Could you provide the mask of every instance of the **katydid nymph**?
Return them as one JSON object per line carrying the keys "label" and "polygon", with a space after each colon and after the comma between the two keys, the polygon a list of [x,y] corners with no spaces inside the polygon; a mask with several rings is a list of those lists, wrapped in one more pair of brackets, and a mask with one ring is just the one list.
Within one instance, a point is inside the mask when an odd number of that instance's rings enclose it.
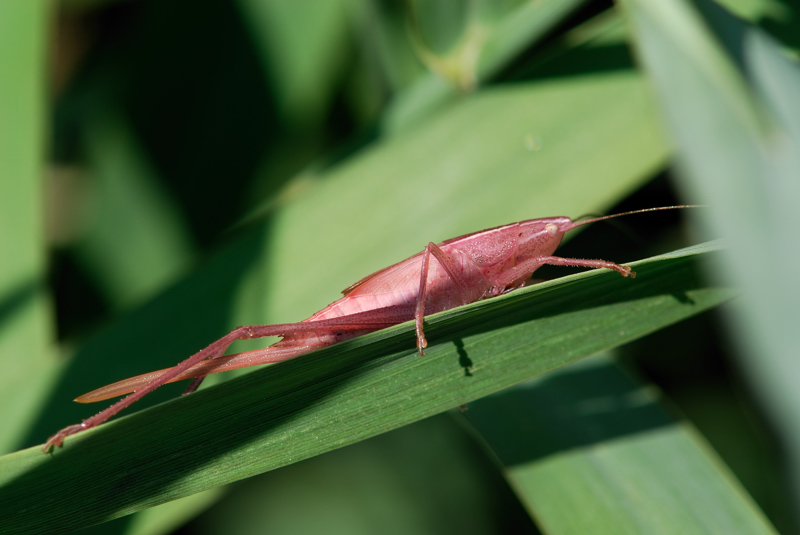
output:
{"label": "katydid nymph", "polygon": [[[422,252],[367,276],[344,290],[343,297],[305,320],[295,323],[239,327],[172,368],[163,369],[113,383],[78,397],[76,401],[83,403],[95,402],[133,392],[108,408],[78,424],[66,427],[51,437],[42,448],[45,453],[61,445],[66,437],[97,426],[163,384],[193,378],[184,395],[195,391],[207,375],[245,367],[282,361],[368,333],[411,320],[415,321],[417,350],[422,357],[428,343],[424,334],[424,316],[495,296],[523,286],[537,269],[544,264],[612,269],[627,278],[636,276],[630,267],[602,260],[575,259],[552,256],[566,232],[580,226],[606,219],[644,212],[693,207],[684,205],[637,210],[575,222],[566,216],[527,220],[481,231],[447,240],[438,244],[429,243]],[[233,340],[280,336],[282,340],[266,348],[229,355],[223,355]]]}

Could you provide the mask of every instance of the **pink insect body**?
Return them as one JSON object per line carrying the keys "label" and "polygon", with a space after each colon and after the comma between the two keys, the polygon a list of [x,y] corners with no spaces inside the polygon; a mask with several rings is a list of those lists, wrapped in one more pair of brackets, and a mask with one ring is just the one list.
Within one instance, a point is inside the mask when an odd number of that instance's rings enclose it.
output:
{"label": "pink insect body", "polygon": [[[299,323],[239,327],[174,367],[145,374],[114,383],[80,396],[76,401],[88,403],[134,392],[103,411],[79,424],[66,427],[51,437],[43,447],[44,452],[61,445],[65,437],[96,426],[163,384],[195,377],[185,393],[194,392],[206,375],[261,364],[274,363],[410,320],[415,320],[418,352],[422,355],[427,344],[423,328],[423,315],[442,311],[497,295],[523,285],[540,266],[547,264],[612,269],[624,276],[636,276],[629,267],[600,260],[569,259],[552,256],[566,232],[579,226],[603,219],[647,211],[684,208],[680,206],[655,208],[602,217],[576,223],[566,217],[535,219],[506,225],[451,239],[438,244],[429,243],[421,253],[367,276],[344,290],[342,298]],[[267,348],[222,356],[233,340],[266,337],[281,336],[282,340]]]}

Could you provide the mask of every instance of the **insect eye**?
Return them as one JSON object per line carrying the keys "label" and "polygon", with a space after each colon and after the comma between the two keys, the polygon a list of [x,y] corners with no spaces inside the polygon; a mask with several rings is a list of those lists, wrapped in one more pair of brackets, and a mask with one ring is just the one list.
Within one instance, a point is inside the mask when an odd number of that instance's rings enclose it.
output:
{"label": "insect eye", "polygon": [[545,225],[545,229],[551,236],[555,236],[556,235],[558,231],[558,226],[553,223],[549,223]]}

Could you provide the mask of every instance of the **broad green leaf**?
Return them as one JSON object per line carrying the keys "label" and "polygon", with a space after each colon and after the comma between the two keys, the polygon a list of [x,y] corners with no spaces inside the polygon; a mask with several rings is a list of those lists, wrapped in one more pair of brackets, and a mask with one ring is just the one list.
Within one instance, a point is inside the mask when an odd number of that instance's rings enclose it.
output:
{"label": "broad green leaf", "polygon": [[[660,168],[668,152],[661,139],[644,84],[623,56],[606,71],[582,73],[573,69],[570,77],[554,77],[493,88],[467,97],[401,133],[367,147],[328,170],[299,178],[282,198],[277,209],[238,240],[234,240],[204,268],[100,334],[79,350],[26,443],[40,443],[48,434],[87,415],[87,408],[66,402],[79,393],[124,376],[174,363],[238,324],[302,319],[334,299],[337,291],[366,274],[418,251],[425,243],[519,219],[558,214],[574,215],[607,209]],[[96,519],[120,514],[88,511],[101,505],[87,500],[79,509]],[[167,388],[151,397],[157,401],[177,392]],[[151,504],[175,498],[155,491]],[[620,47],[619,40],[607,44]]]}
{"label": "broad green leaf", "polygon": [[508,478],[543,530],[553,534],[607,534],[774,533],[767,520],[703,440],[688,425],[677,422],[659,404],[657,389],[636,383],[607,358],[598,355],[472,403],[465,415],[477,428],[504,466]]}
{"label": "broad green leaf", "polygon": [[800,488],[800,395],[796,386],[800,373],[796,352],[800,339],[795,319],[800,315],[800,286],[793,268],[800,260],[798,249],[791,246],[800,230],[800,181],[800,132],[796,111],[800,106],[800,66],[786,57],[776,43],[758,29],[747,26],[710,2],[701,3],[719,35],[712,34],[699,12],[685,2],[662,2],[646,0],[625,0],[644,63],[653,80],[682,166],[682,186],[695,198],[711,205],[702,215],[708,228],[730,240],[724,263],[714,266],[714,275],[734,280],[747,292],[733,308],[731,332],[740,348],[747,374],[779,426],[780,436],[786,441],[795,489]]}
{"label": "broad green leaf", "polygon": [[86,123],[87,166],[90,170],[91,196],[87,227],[76,247],[76,253],[101,286],[109,302],[119,309],[143,302],[175,280],[186,268],[192,256],[192,243],[176,204],[158,179],[157,174],[134,137],[129,124],[110,110],[110,106],[98,103],[99,110]]}
{"label": "broad green leaf", "polygon": [[[72,438],[63,449],[45,457],[36,447],[0,458],[0,502],[12,505],[0,513],[0,533],[48,533],[93,524],[313,456],[441,412],[604,349],[623,343],[710,308],[736,295],[732,289],[703,285],[696,272],[695,255],[715,248],[701,246],[633,264],[639,275],[636,280],[624,279],[613,273],[589,271],[430,317],[426,331],[433,345],[424,359],[416,354],[410,322],[277,365],[124,418]],[[91,502],[90,511],[81,506]]]}
{"label": "broad green leaf", "polygon": [[647,97],[647,89],[633,71],[622,71],[526,82],[485,89],[429,117],[426,122],[369,147],[318,177],[310,179],[306,191],[275,214],[265,246],[270,250],[270,260],[265,266],[266,294],[262,296],[265,312],[260,321],[277,322],[302,319],[334,300],[330,290],[343,288],[371,272],[419,252],[425,244],[514,221],[561,214],[577,215],[605,210],[659,168],[667,154]]}
{"label": "broad green leaf", "polygon": [[[417,252],[425,243],[515,220],[558,214],[578,215],[607,209],[658,169],[666,155],[643,83],[624,58],[610,71],[499,87],[474,94],[403,133],[369,147],[327,171],[299,179],[276,212],[230,245],[206,267],[91,340],[77,353],[28,439],[27,444],[39,443],[58,428],[86,417],[88,408],[67,402],[79,394],[116,379],[173,363],[210,342],[235,325],[302,319],[336,298],[335,292],[374,270]],[[166,387],[152,396],[152,400],[164,399],[177,392]],[[157,503],[177,496],[172,494],[147,503]]]}
{"label": "broad green leaf", "polygon": [[324,115],[345,63],[351,14],[360,4],[351,0],[338,0],[310,3],[287,0],[238,0],[243,18],[251,30],[251,35],[259,50],[266,74],[275,93],[284,120],[299,125],[318,124]]}
{"label": "broad green leaf", "polygon": [[45,258],[43,202],[43,156],[45,145],[45,62],[47,54],[47,30],[50,13],[49,2],[34,0],[11,0],[0,3],[0,51],[0,99],[0,187],[0,342],[0,408],[0,452],[7,452],[19,447],[52,382],[56,363],[52,349],[53,330],[49,297],[45,287]]}
{"label": "broad green leaf", "polygon": [[133,517],[125,532],[128,535],[151,535],[171,533],[187,521],[195,516],[201,511],[221,498],[225,493],[226,487],[216,487],[205,491],[159,505],[140,512]]}
{"label": "broad green leaf", "polygon": [[[738,17],[742,18],[752,24],[756,25],[773,37],[779,40],[785,45],[793,48],[796,55],[800,43],[800,36],[797,26],[798,14],[800,7],[794,0],[718,0],[718,4],[722,6]],[[698,2],[697,6],[702,9],[706,8],[711,4]],[[730,15],[726,15],[727,20],[726,24],[730,24],[731,20]]]}
{"label": "broad green leaf", "polygon": [[186,526],[185,531],[201,534],[249,535],[253,533],[290,533],[294,535],[371,535],[378,533],[385,535],[439,535],[443,533],[517,533],[521,535],[538,535],[533,523],[496,470],[465,425],[457,416],[459,409],[444,413],[360,442],[229,486],[231,492],[217,506]]}
{"label": "broad green leaf", "polygon": [[[498,9],[474,9],[463,32],[461,47],[464,51],[456,50],[454,57],[443,60],[452,72],[451,77],[456,80],[464,80],[468,87],[486,82],[510,62],[513,57],[543,38],[551,30],[582,4],[585,0],[544,0],[524,2],[510,10],[504,5]],[[461,90],[456,82],[449,83],[438,74],[432,72],[419,77],[418,81],[398,95],[384,118],[383,125],[388,131],[397,131],[421,120],[429,113],[449,101],[456,99]]]}
{"label": "broad green leaf", "polygon": [[284,197],[286,206],[258,225],[253,233],[229,246],[222,258],[131,316],[131,320],[107,330],[79,351],[29,442],[39,441],[52,429],[81,417],[80,407],[65,407],[64,400],[109,381],[175,362],[237,325],[300,320],[336,299],[336,292],[367,274],[417,252],[427,243],[516,220],[559,214],[577,215],[604,210],[645,181],[662,163],[667,154],[642,81],[622,57],[612,71],[503,86],[477,93],[431,117],[426,123],[368,147],[328,171],[299,178]]}
{"label": "broad green leaf", "polygon": [[488,80],[511,62],[517,55],[543,38],[556,26],[584,4],[584,0],[546,0],[539,2],[524,2],[508,15],[501,17],[494,15],[491,20],[478,21],[488,26],[488,35],[477,66],[479,79]]}

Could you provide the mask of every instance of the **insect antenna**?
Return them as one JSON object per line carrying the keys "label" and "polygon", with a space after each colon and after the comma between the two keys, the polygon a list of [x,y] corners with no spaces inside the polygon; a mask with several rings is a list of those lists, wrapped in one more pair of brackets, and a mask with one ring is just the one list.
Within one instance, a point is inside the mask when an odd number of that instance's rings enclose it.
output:
{"label": "insect antenna", "polygon": [[604,220],[635,214],[657,211],[691,208],[702,208],[707,206],[705,205],[677,205],[673,206],[657,207],[636,210],[587,219],[576,223],[574,221],[572,228]]}

